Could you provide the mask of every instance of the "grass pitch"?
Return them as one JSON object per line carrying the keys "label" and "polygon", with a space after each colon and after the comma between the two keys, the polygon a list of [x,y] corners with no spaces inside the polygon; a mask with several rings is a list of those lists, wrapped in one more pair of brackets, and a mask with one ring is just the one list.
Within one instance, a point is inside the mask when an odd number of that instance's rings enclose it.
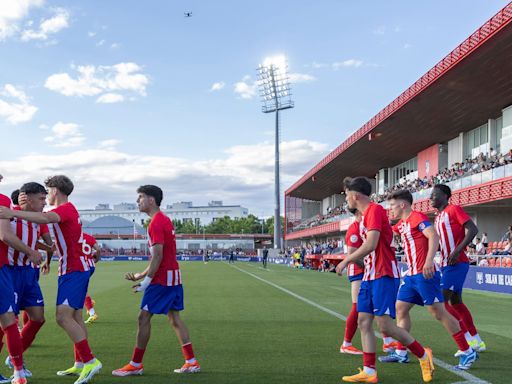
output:
{"label": "grass pitch", "polygon": [[[272,265],[265,271],[257,264],[237,263],[234,267],[221,263],[181,262],[185,291],[185,310],[182,315],[189,328],[197,357],[202,365],[202,373],[187,376],[170,373],[184,362],[178,342],[164,316],[153,317],[152,336],[144,361],[145,375],[138,377],[116,378],[109,373],[130,360],[135,338],[136,322],[141,295],[132,293],[128,282],[123,279],[124,272],[142,270],[146,264],[135,262],[106,262],[99,265],[91,281],[90,292],[96,302],[96,309],[100,317],[98,322],[88,327],[90,344],[104,366],[102,372],[94,378],[93,383],[204,383],[213,384],[245,383],[339,383],[341,375],[354,374],[362,364],[361,356],[342,355],[338,351],[344,329],[344,322],[313,305],[345,315],[350,310],[350,288],[346,277],[339,278],[333,274],[291,269],[287,267]],[[512,296],[465,291],[464,297],[488,349],[469,372],[474,378],[463,378],[438,366],[433,380],[437,383],[506,383],[511,382],[510,347],[512,339]],[[72,343],[54,321],[54,305],[56,290],[55,263],[51,276],[41,276],[41,282],[47,305],[47,322],[25,356],[28,367],[35,374],[30,383],[73,383],[74,377],[56,377],[55,372],[69,367],[73,362]],[[452,356],[457,348],[449,335],[423,308],[417,308],[412,311],[414,337],[433,349],[435,358],[454,365],[458,360]],[[419,364],[413,356],[409,364],[377,364],[381,383],[421,383]],[[272,283],[311,301],[307,303],[266,282]],[[353,344],[361,346],[358,332]],[[6,368],[0,370],[5,376],[9,373]],[[1,357],[6,356],[5,346]]]}

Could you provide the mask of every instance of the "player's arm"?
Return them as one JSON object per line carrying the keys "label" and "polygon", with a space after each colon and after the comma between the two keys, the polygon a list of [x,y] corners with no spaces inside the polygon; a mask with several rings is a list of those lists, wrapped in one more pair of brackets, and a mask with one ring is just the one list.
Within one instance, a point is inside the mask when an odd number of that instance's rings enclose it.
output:
{"label": "player's arm", "polygon": [[96,242],[93,246],[93,250],[95,251],[94,258],[94,259],[97,264],[100,260],[101,262],[101,249],[100,247]]}
{"label": "player's arm", "polygon": [[438,248],[439,244],[439,237],[433,226],[429,226],[424,228],[422,232],[424,236],[428,239],[428,249],[425,263],[423,269],[423,274],[426,279],[430,279],[434,276],[435,272],[434,258]]}
{"label": "player's arm", "polygon": [[57,213],[53,212],[45,212],[47,213],[39,212],[33,212],[18,210],[12,210],[8,208],[4,207],[0,207],[0,219],[8,219],[17,218],[31,222],[41,224],[60,223],[60,217]]}
{"label": "player's arm", "polygon": [[135,273],[131,272],[125,274],[125,278],[128,280],[133,281],[137,281],[142,279],[145,278],[149,270],[150,266],[149,264],[144,271],[139,273]]}
{"label": "player's arm", "polygon": [[469,219],[464,223],[465,235],[464,239],[459,243],[449,257],[448,264],[450,265],[454,265],[457,263],[461,253],[472,241],[478,233],[478,228],[473,220]]}
{"label": "player's arm", "polygon": [[152,247],[152,256],[149,267],[145,271],[146,273],[143,281],[137,284],[132,287],[135,292],[140,292],[145,290],[151,283],[151,282],[159,268],[163,257],[163,244],[154,244]]}
{"label": "player's arm", "polygon": [[380,231],[376,230],[368,230],[366,241],[364,241],[361,247],[357,248],[353,253],[348,255],[341,263],[339,263],[336,269],[339,275],[346,268],[348,264],[357,260],[362,260],[366,256],[376,250],[380,236]]}
{"label": "player's arm", "polygon": [[38,266],[41,262],[42,258],[38,251],[31,248],[20,240],[15,234],[12,230],[10,221],[6,219],[0,219],[0,241],[1,241],[18,251],[26,254],[31,262]]}
{"label": "player's arm", "polygon": [[47,255],[46,259],[44,263],[41,267],[41,272],[45,275],[49,274],[50,270],[50,266],[52,255],[53,257],[54,250],[54,246],[53,241],[49,232],[46,232],[41,235],[42,240],[43,239],[44,243],[40,242],[37,243],[37,248],[45,251]]}

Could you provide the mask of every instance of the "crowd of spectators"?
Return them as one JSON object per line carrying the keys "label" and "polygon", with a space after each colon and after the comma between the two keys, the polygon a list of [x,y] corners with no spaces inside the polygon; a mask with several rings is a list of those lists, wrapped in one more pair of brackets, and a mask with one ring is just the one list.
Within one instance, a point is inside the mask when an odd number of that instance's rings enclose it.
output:
{"label": "crowd of spectators", "polygon": [[376,194],[372,195],[372,199],[376,202],[383,202],[389,194],[397,190],[406,189],[413,193],[431,188],[436,184],[443,184],[471,175],[483,172],[505,165],[512,163],[512,149],[505,154],[497,153],[492,147],[488,154],[480,153],[475,159],[468,158],[464,161],[455,163],[450,167],[444,169],[434,176],[426,177],[422,179],[417,179],[406,181],[389,188],[382,194]]}

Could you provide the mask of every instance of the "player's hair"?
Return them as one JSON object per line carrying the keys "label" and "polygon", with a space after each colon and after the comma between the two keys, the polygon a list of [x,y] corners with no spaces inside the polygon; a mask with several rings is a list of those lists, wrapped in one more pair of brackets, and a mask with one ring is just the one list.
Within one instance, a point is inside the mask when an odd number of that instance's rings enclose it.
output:
{"label": "player's hair", "polygon": [[413,197],[410,191],[406,189],[401,189],[403,190],[399,190],[395,191],[388,195],[387,200],[392,200],[392,199],[405,201],[412,205],[413,201]]}
{"label": "player's hair", "polygon": [[11,199],[13,204],[18,205],[19,203],[18,199],[19,197],[20,191],[18,188],[11,193]]}
{"label": "player's hair", "polygon": [[46,179],[45,182],[46,187],[55,187],[59,191],[65,195],[68,196],[73,192],[74,186],[72,182],[67,176],[63,175],[54,175],[56,176],[51,176]]}
{"label": "player's hair", "polygon": [[354,178],[346,177],[343,181],[344,189],[346,190],[358,192],[367,196],[371,196],[372,187],[370,182],[367,178],[362,176],[359,176]]}
{"label": "player's hair", "polygon": [[47,194],[47,192],[46,188],[42,185],[36,182],[28,182],[30,183],[25,183],[20,189],[19,191],[24,193],[27,194],[38,194],[40,193]]}
{"label": "player's hair", "polygon": [[432,188],[440,190],[443,194],[445,194],[448,199],[452,196],[452,193],[450,187],[446,185],[442,184],[437,184]]}
{"label": "player's hair", "polygon": [[357,208],[347,208],[349,212],[353,215],[356,215],[357,211],[358,212]]}
{"label": "player's hair", "polygon": [[157,206],[160,206],[161,202],[163,198],[163,193],[162,189],[157,186],[153,185],[144,185],[142,186],[141,186],[137,189],[137,193],[142,193],[146,194],[146,195],[154,198]]}

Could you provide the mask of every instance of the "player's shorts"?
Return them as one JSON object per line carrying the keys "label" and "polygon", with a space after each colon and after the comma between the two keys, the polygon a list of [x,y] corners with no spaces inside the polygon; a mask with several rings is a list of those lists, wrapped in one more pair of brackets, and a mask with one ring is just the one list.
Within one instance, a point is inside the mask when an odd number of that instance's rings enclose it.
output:
{"label": "player's shorts", "polygon": [[13,284],[12,279],[12,275],[7,266],[0,267],[0,315],[9,312],[14,312],[15,306],[15,296]]}
{"label": "player's shorts", "polygon": [[375,280],[363,281],[360,288],[357,304],[357,311],[371,314],[377,316],[389,315],[393,320],[396,316],[396,301],[397,293],[400,283],[400,279],[387,276],[384,276]]}
{"label": "player's shorts", "polygon": [[361,274],[357,274],[352,276],[348,276],[349,281],[351,282],[358,281],[363,279],[364,273],[359,273]]}
{"label": "player's shorts", "polygon": [[95,272],[95,267],[91,266],[89,267],[90,277],[92,277]]}
{"label": "player's shorts", "polygon": [[177,311],[182,311],[184,308],[184,294],[182,285],[170,286],[165,286],[158,284],[152,284],[144,291],[144,295],[141,302],[140,309],[144,310],[152,314],[167,314],[170,310]]}
{"label": "player's shorts", "polygon": [[57,305],[67,305],[72,308],[77,309],[83,309],[85,298],[87,293],[90,275],[89,271],[76,271],[71,273],[59,276],[58,280]]}
{"label": "player's shorts", "polygon": [[22,310],[28,307],[40,307],[44,306],[44,301],[42,292],[39,283],[38,269],[34,268],[31,266],[9,266],[8,268],[12,277],[13,288],[16,296],[16,301],[14,311],[17,315]]}
{"label": "player's shorts", "polygon": [[459,294],[461,294],[463,290],[463,286],[469,269],[469,263],[465,262],[461,262],[455,265],[449,265],[442,268],[441,285],[441,289],[449,290]]}
{"label": "player's shorts", "polygon": [[443,296],[440,284],[441,277],[440,272],[436,272],[433,278],[427,280],[421,273],[410,276],[405,276],[402,284],[399,289],[397,299],[404,302],[411,303],[423,306],[426,305],[431,305],[437,302],[443,302]]}

